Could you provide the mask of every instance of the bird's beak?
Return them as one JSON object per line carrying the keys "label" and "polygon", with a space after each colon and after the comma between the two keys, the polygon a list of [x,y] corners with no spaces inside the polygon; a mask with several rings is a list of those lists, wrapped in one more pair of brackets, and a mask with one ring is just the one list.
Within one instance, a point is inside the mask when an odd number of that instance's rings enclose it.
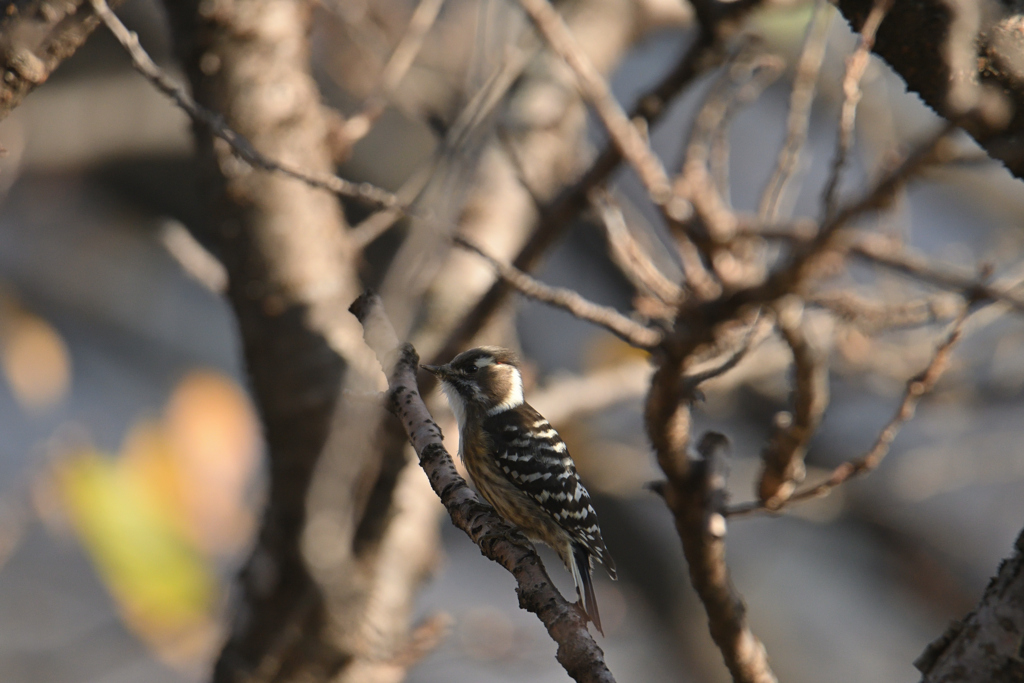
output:
{"label": "bird's beak", "polygon": [[421,368],[429,372],[442,379],[447,376],[448,373],[447,366],[421,365]]}

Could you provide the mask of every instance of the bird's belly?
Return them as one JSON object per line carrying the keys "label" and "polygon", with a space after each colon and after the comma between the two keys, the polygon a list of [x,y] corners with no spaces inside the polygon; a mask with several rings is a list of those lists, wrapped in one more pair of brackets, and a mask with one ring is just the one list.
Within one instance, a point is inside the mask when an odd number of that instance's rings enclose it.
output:
{"label": "bird's belly", "polygon": [[477,489],[487,502],[491,504],[504,519],[519,528],[530,540],[541,542],[556,550],[566,560],[570,540],[568,535],[540,505],[498,472],[476,462],[471,458],[466,458],[466,467]]}

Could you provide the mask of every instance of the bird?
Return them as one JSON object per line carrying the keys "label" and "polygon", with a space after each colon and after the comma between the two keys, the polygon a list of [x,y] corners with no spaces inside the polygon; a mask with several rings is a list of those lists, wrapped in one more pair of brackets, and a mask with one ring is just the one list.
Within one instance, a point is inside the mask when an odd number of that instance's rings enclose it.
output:
{"label": "bird", "polygon": [[592,579],[592,561],[596,559],[613,579],[617,578],[615,564],[606,546],[589,493],[582,483],[565,443],[547,420],[524,400],[523,383],[519,360],[514,352],[501,347],[483,346],[462,352],[445,365],[422,365],[424,369],[438,377],[443,391],[458,422],[460,437],[459,453],[477,490],[505,521],[519,528],[530,541],[543,543],[555,550],[573,577],[579,606],[604,636]]}

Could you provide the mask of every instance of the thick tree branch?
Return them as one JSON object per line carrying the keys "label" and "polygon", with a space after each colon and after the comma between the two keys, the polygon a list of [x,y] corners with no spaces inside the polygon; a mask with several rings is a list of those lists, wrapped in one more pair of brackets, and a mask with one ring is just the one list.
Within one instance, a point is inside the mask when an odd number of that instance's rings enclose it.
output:
{"label": "thick tree branch", "polygon": [[[1001,160],[1016,177],[1024,178],[1024,70],[1024,38],[1019,29],[1022,14],[1017,4],[993,0],[923,0],[916,2],[896,2],[878,29],[874,49],[934,111],[968,131],[995,158]],[[839,9],[855,29],[860,30],[869,15],[875,0],[838,0]]]}
{"label": "thick tree branch", "polygon": [[962,620],[953,624],[944,635],[930,645],[914,664],[923,674],[922,683],[1018,683],[1024,679],[1024,530],[1014,543],[1014,554],[1000,565],[997,576],[992,579],[977,607]]}
{"label": "thick tree branch", "polygon": [[416,376],[420,359],[410,344],[400,345],[379,297],[366,292],[354,302],[350,309],[363,325],[365,342],[373,349],[388,378],[388,404],[403,425],[434,491],[440,498],[455,525],[462,530],[478,545],[485,556],[506,568],[517,580],[521,608],[537,614],[558,646],[556,657],[572,678],[579,682],[612,683],[614,679],[604,662],[603,653],[587,629],[587,622],[581,611],[573,604],[566,601],[552,584],[540,559],[527,540],[476,495],[458,473],[450,456],[443,446],[441,431],[430,415],[419,393]]}
{"label": "thick tree branch", "polygon": [[664,498],[673,515],[686,557],[692,582],[707,612],[711,635],[720,650],[735,683],[776,683],[776,678],[769,665],[764,646],[751,631],[745,619],[746,608],[741,597],[732,585],[725,557],[726,520],[724,516],[726,472],[725,459],[729,441],[719,433],[707,433],[697,448],[701,458],[693,462],[684,481],[662,483],[656,489]]}

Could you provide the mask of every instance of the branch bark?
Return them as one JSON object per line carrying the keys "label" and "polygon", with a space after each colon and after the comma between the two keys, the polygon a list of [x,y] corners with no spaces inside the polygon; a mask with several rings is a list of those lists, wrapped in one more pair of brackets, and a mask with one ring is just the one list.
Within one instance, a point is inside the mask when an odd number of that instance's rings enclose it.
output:
{"label": "branch bark", "polygon": [[[873,48],[937,114],[961,126],[979,142],[993,158],[1001,160],[1016,177],[1024,179],[1024,147],[1021,143],[1024,126],[1024,40],[1020,27],[1024,17],[1016,4],[985,0],[923,0],[919,2],[895,2],[880,26]],[[875,0],[839,0],[838,8],[855,29],[860,31],[870,13]]]}
{"label": "branch bark", "polygon": [[[92,10],[88,0],[25,0],[5,2],[0,20],[0,66],[3,76],[0,82],[0,121],[7,116],[31,90],[45,82],[56,68],[79,48],[99,24],[99,19]],[[111,7],[121,4],[120,0],[111,0]]]}
{"label": "branch bark", "polygon": [[1024,530],[1014,544],[1014,554],[1000,565],[998,573],[991,581],[976,609],[962,620],[955,623],[914,662],[923,675],[921,683],[1017,683],[1024,679],[1024,583]]}
{"label": "branch bark", "polygon": [[[353,408],[342,399],[343,381],[350,394],[375,388],[373,376],[360,370],[372,366],[373,358],[361,340],[360,327],[344,311],[361,288],[356,273],[358,250],[349,239],[338,198],[297,179],[268,173],[247,164],[201,120],[195,126],[209,224],[194,227],[223,262],[229,275],[227,294],[237,316],[251,388],[259,408],[268,447],[270,491],[256,546],[240,573],[238,609],[214,672],[214,681],[329,680],[357,668],[362,681],[395,680],[395,647],[401,646],[414,587],[430,563],[433,517],[414,505],[392,509],[393,492],[402,485],[406,462],[401,449],[391,458],[371,457],[372,425],[380,420],[373,407],[359,412],[371,434],[350,439]],[[319,176],[331,176],[333,161],[326,141],[329,129],[310,70],[308,39],[313,3],[274,0],[212,4],[201,2],[167,2],[177,49],[191,83],[196,104],[222,115],[227,126],[270,158]],[[408,518],[420,520],[413,530],[424,542],[405,558],[396,597],[385,629],[367,606],[378,592],[376,565],[397,543],[392,534],[409,533]],[[324,525],[310,529],[310,522],[331,518],[344,533],[326,534],[336,552],[329,562],[309,550]],[[314,480],[335,486],[332,506],[319,505],[324,496],[312,496]],[[365,636],[364,626],[387,634],[387,647]],[[338,564],[354,569],[338,578]],[[369,510],[373,524],[363,524]]]}
{"label": "branch bark", "polygon": [[416,376],[419,366],[419,356],[410,344],[401,345],[377,295],[365,292],[349,308],[363,326],[365,341],[373,350],[388,379],[389,390],[387,397],[389,407],[402,423],[433,489],[443,503],[455,525],[466,533],[488,558],[502,565],[515,577],[521,608],[537,614],[558,646],[557,659],[573,679],[582,683],[613,683],[614,679],[604,662],[603,653],[587,629],[587,621],[577,606],[566,601],[552,584],[540,559],[527,540],[476,495],[458,473],[450,455],[443,446],[441,431],[432,418],[418,391]]}

